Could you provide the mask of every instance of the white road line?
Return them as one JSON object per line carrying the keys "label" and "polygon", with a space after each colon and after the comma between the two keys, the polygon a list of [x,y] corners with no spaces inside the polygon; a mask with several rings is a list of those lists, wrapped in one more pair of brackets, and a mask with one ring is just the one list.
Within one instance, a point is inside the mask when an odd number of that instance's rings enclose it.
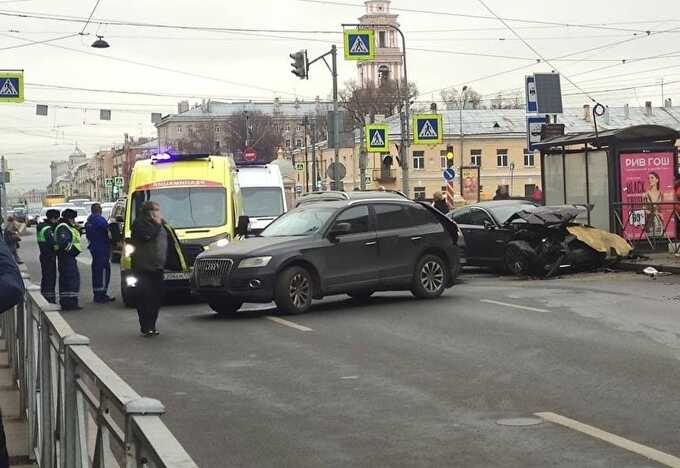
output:
{"label": "white road line", "polygon": [[545,420],[585,434],[642,456],[666,466],[680,468],[680,458],[665,453],[649,447],[629,440],[594,427],[560,415],[551,412],[534,413]]}
{"label": "white road line", "polygon": [[550,311],[545,309],[536,308],[520,305],[507,303],[491,300],[482,299],[480,302],[497,305],[502,306],[519,309],[530,311],[544,313],[550,313]]}
{"label": "white road line", "polygon": [[266,316],[265,318],[276,323],[296,329],[302,331],[306,332],[313,331],[311,328],[292,322],[278,317],[272,316]]}

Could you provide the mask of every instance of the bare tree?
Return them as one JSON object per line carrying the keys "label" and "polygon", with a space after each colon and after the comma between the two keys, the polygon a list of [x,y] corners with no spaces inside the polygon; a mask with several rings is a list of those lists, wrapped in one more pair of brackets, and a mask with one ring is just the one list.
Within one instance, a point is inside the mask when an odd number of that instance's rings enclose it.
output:
{"label": "bare tree", "polygon": [[471,88],[467,88],[462,92],[455,88],[448,88],[441,91],[440,95],[448,110],[464,108],[479,109],[481,104],[482,99],[480,93]]}
{"label": "bare tree", "polygon": [[[364,125],[370,122],[374,122],[376,115],[381,115],[390,116],[398,113],[403,104],[402,92],[399,82],[392,80],[384,80],[381,85],[377,87],[372,84],[362,87],[354,81],[345,82],[345,87],[340,91],[339,96],[343,106],[350,114],[354,122],[359,125]],[[409,83],[408,90],[409,101],[418,96],[417,86],[413,83]]]}
{"label": "bare tree", "polygon": [[227,151],[238,157],[246,147],[251,147],[255,149],[259,160],[267,162],[276,159],[277,150],[282,144],[282,130],[279,125],[275,124],[273,117],[259,112],[246,112],[232,115],[225,123],[228,134]]}

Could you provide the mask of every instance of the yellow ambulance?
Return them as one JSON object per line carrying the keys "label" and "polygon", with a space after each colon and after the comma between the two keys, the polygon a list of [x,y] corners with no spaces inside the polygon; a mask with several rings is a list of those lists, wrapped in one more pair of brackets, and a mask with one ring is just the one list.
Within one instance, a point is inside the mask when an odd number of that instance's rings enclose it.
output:
{"label": "yellow ambulance", "polygon": [[223,244],[234,239],[238,221],[242,213],[242,204],[235,163],[231,157],[218,155],[191,155],[179,156],[163,153],[154,156],[150,159],[137,161],[130,177],[123,228],[123,250],[121,260],[121,293],[125,305],[132,305],[132,295],[128,290],[135,285],[135,278],[130,274],[132,253],[135,249],[131,242],[131,227],[144,202],[151,200],[159,203],[164,220],[175,229],[188,264],[185,272],[165,272],[164,279],[167,290],[189,291],[190,268],[198,255],[209,245],[214,243]]}

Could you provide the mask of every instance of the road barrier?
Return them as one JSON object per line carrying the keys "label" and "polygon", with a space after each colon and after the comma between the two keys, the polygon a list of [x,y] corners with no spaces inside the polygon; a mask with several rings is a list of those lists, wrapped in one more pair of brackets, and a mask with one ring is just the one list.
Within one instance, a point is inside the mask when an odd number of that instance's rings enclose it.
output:
{"label": "road barrier", "polygon": [[21,414],[27,418],[29,458],[34,459],[40,468],[85,468],[89,467],[150,468],[198,468],[194,462],[160,419],[165,409],[160,401],[140,396],[109,367],[89,346],[90,340],[74,331],[59,312],[59,308],[46,302],[35,285],[25,277],[26,293],[24,302],[0,316],[3,337],[6,341],[11,372],[19,389]]}
{"label": "road barrier", "polygon": [[677,241],[680,224],[680,203],[674,202],[661,202],[655,203],[645,202],[637,203],[612,203],[612,209],[615,217],[617,232],[628,241],[634,244],[642,245],[646,244],[654,250],[667,246],[670,253],[675,254],[680,253],[680,245]]}

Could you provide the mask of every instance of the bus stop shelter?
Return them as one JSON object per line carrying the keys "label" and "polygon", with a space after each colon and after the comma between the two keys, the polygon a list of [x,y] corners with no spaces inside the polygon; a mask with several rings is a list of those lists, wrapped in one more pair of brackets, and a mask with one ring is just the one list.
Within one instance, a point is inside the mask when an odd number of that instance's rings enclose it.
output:
{"label": "bus stop shelter", "polygon": [[672,128],[656,125],[641,125],[598,132],[564,135],[545,140],[535,146],[541,151],[542,182],[545,205],[573,204],[584,205],[589,208],[577,221],[621,235],[631,242],[648,241],[653,248],[661,239],[674,240],[677,234],[678,213],[680,209],[676,210],[676,190],[679,186],[676,142],[680,137],[680,133]]}

